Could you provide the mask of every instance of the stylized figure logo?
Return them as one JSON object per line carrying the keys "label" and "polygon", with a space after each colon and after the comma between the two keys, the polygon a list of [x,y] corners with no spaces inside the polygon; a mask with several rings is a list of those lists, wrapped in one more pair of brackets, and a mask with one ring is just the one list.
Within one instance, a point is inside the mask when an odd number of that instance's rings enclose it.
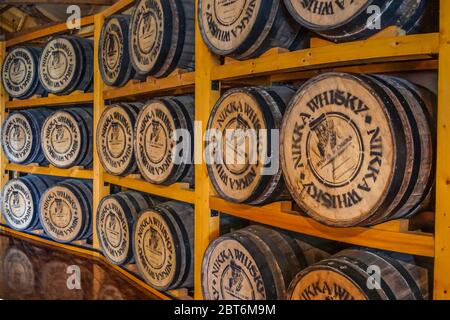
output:
{"label": "stylized figure logo", "polygon": [[310,127],[316,135],[318,140],[317,146],[322,160],[329,154],[333,154],[337,144],[337,135],[335,129],[333,120],[325,118],[327,117],[323,113],[320,117],[310,122]]}
{"label": "stylized figure logo", "polygon": [[63,213],[63,204],[62,199],[55,199],[55,205],[54,209],[55,207],[54,213],[57,215],[62,215]]}
{"label": "stylized figure logo", "polygon": [[229,279],[228,284],[229,290],[235,293],[240,292],[243,286],[243,279],[244,281],[243,271],[241,267],[236,264],[234,260],[231,260],[230,264],[231,272],[231,276]]}
{"label": "stylized figure logo", "polygon": [[56,125],[56,133],[55,138],[57,142],[61,142],[64,138],[64,129],[62,125]]}
{"label": "stylized figure logo", "polygon": [[161,250],[159,250],[160,244],[160,239],[159,239],[157,230],[151,227],[150,230],[151,234],[149,240],[149,246],[150,250],[156,253],[161,254]]}
{"label": "stylized figure logo", "polygon": [[12,206],[15,208],[19,208],[20,206],[20,200],[18,191],[13,191],[12,194]]}
{"label": "stylized figure logo", "polygon": [[110,137],[111,141],[117,141],[119,139],[120,133],[119,128],[119,124],[116,122],[112,122],[111,125],[111,135]]}
{"label": "stylized figure logo", "polygon": [[12,136],[13,140],[19,140],[21,137],[21,133],[20,126],[18,124],[14,124],[12,127]]}
{"label": "stylized figure logo", "polygon": [[161,129],[161,127],[157,121],[153,120],[152,121],[152,131],[150,136],[150,140],[155,143],[158,142]]}

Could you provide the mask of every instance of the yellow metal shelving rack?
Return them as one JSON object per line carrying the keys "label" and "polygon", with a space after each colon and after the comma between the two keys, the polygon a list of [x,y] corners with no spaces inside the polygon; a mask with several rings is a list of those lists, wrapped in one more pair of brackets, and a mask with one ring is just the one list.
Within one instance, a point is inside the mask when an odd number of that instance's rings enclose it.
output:
{"label": "yellow metal shelving rack", "polygon": [[[109,193],[109,184],[116,185],[194,204],[195,208],[195,279],[194,298],[201,299],[201,266],[203,254],[209,244],[219,233],[219,217],[211,214],[212,209],[261,223],[315,236],[357,245],[365,246],[434,258],[435,265],[434,280],[434,299],[450,299],[450,152],[449,148],[450,134],[450,1],[440,0],[440,31],[436,33],[404,36],[379,35],[368,40],[342,44],[321,44],[312,48],[293,52],[283,52],[273,50],[259,58],[240,62],[227,59],[225,64],[207,49],[196,25],[196,72],[177,72],[164,79],[148,78],[144,83],[132,82],[121,88],[108,88],[104,86],[98,71],[98,42],[104,18],[129,8],[134,0],[121,0],[100,14],[82,19],[82,25],[94,25],[95,55],[94,93],[75,93],[69,96],[32,99],[24,101],[8,101],[4,91],[0,90],[0,122],[4,119],[8,109],[94,102],[94,123],[97,123],[106,101],[133,99],[142,96],[195,92],[196,98],[195,120],[201,123],[196,128],[196,142],[203,136],[211,109],[220,96],[220,88],[230,85],[247,84],[268,84],[275,82],[307,79],[325,70],[374,73],[419,70],[436,70],[439,74],[438,139],[435,233],[406,232],[401,226],[402,221],[390,222],[376,227],[339,229],[324,226],[311,219],[295,214],[291,208],[291,203],[281,202],[262,207],[254,207],[229,203],[215,196],[209,181],[205,164],[195,164],[195,191],[182,183],[167,187],[155,186],[132,176],[120,178],[105,174],[95,154],[93,170],[85,170],[78,168],[66,170],[9,164],[2,154],[0,160],[0,185],[4,184],[8,178],[8,171],[13,171],[93,179],[94,189],[94,212],[101,198]],[[0,63],[7,47],[67,31],[64,23],[0,43]],[[162,298],[179,297],[179,292],[161,293],[146,285],[127,268],[115,268]],[[95,233],[92,248],[57,244],[53,245],[93,255],[102,259]],[[203,143],[196,143],[195,148],[197,158],[203,154]],[[43,242],[52,243],[35,235],[25,234],[29,238]]]}

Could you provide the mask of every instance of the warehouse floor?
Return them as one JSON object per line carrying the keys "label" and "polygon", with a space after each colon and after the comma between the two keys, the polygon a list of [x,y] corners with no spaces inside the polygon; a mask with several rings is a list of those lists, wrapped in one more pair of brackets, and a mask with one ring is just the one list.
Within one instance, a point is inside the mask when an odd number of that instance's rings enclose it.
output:
{"label": "warehouse floor", "polygon": [[61,251],[0,233],[0,299],[53,299],[76,300],[130,300],[155,299],[157,298],[130,282],[119,273],[106,265],[95,260],[75,255],[72,253]]}

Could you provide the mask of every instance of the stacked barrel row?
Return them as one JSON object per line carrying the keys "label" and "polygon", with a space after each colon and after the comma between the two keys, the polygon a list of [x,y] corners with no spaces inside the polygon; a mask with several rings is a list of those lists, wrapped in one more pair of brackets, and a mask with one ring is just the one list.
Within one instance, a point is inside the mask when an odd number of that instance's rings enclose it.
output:
{"label": "stacked barrel row", "polygon": [[344,42],[365,39],[389,27],[397,27],[402,34],[432,31],[435,24],[432,19],[425,20],[426,17],[432,17],[435,13],[436,5],[435,1],[419,0],[393,1],[332,1],[310,0],[268,0],[240,1],[200,0],[198,14],[199,28],[204,41],[211,51],[220,56],[226,56],[241,60],[257,57],[272,48],[276,47],[288,50],[297,50],[309,46],[310,32],[333,42]]}
{"label": "stacked barrel row", "polygon": [[76,91],[92,91],[93,85],[93,41],[88,39],[72,36],[57,36],[48,41],[46,47],[26,46],[14,47],[9,51],[4,60],[2,68],[2,80],[4,88],[11,98],[22,99],[26,99],[37,96],[41,97],[49,94],[66,95]]}
{"label": "stacked barrel row", "polygon": [[218,195],[231,202],[258,205],[293,198],[301,211],[320,222],[335,227],[369,226],[390,220],[409,217],[427,208],[434,189],[435,95],[427,89],[403,79],[394,76],[335,73],[325,73],[306,82],[299,89],[288,86],[256,87],[232,89],[224,93],[213,109],[209,120],[206,138],[206,158],[209,177]]}
{"label": "stacked barrel row", "polygon": [[108,86],[119,87],[125,85],[129,80],[134,79],[140,81],[145,80],[147,76],[159,78],[166,77],[176,69],[192,71],[194,67],[195,31],[195,3],[190,0],[136,0],[132,15],[121,14],[112,16],[107,18],[102,29],[99,45],[99,69],[104,81]]}
{"label": "stacked barrel row", "polygon": [[65,179],[41,175],[28,175],[9,180],[5,185],[2,191],[2,213],[5,220],[10,227],[19,231],[33,231],[43,229],[46,236],[60,243],[68,243],[79,240],[91,240],[92,236],[92,182],[87,180]]}
{"label": "stacked barrel row", "polygon": [[4,153],[10,162],[24,165],[33,164],[44,166],[49,164],[61,168],[68,168],[76,166],[85,167],[91,167],[93,160],[93,137],[93,128],[92,107],[86,105],[57,110],[46,108],[26,109],[10,112],[2,125],[1,140]]}

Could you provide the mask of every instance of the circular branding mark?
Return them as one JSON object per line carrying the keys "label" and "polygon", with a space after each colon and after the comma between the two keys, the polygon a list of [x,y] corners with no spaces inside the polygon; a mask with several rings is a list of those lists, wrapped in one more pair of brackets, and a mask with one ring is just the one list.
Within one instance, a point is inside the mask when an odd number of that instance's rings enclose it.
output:
{"label": "circular branding mark", "polygon": [[170,177],[175,165],[173,159],[174,159],[173,150],[176,146],[175,131],[176,129],[174,119],[168,107],[162,101],[154,101],[145,106],[140,113],[136,122],[136,156],[139,168],[142,174],[153,183],[162,183]]}
{"label": "circular branding mark", "polygon": [[108,85],[114,83],[117,79],[121,70],[122,66],[122,62],[124,51],[124,38],[123,31],[120,24],[119,20],[116,18],[112,18],[107,21],[103,28],[102,39],[100,44],[101,60],[102,64],[101,66],[108,81]]}
{"label": "circular branding mark", "polygon": [[80,142],[81,136],[81,131],[76,119],[69,113],[64,111],[60,111],[53,114],[45,120],[42,130],[41,135],[43,150],[46,157],[54,166],[69,166],[76,161],[80,153],[81,146]]}
{"label": "circular branding mark", "polygon": [[14,48],[6,57],[3,65],[2,76],[4,87],[10,96],[15,97],[20,97],[28,93],[33,86],[36,75],[36,63],[30,50],[23,48]]}
{"label": "circular branding mark", "polygon": [[293,8],[295,13],[299,16],[300,19],[310,26],[321,28],[332,27],[336,27],[350,21],[354,17],[367,7],[370,1],[368,0],[353,0],[331,1],[323,1],[318,0],[310,1],[286,0],[288,7]]}
{"label": "circular branding mark", "polygon": [[11,248],[7,253],[4,259],[4,274],[6,281],[8,287],[13,291],[17,293],[24,294],[29,294],[33,293],[35,286],[35,278],[34,267],[31,262],[27,255],[22,251],[15,248]]}
{"label": "circular branding mark", "polygon": [[12,113],[6,120],[3,125],[2,132],[2,142],[5,153],[9,160],[16,163],[24,162],[31,155],[33,144],[33,132],[31,124],[23,114],[19,113]]}
{"label": "circular branding mark", "polygon": [[39,66],[41,83],[51,92],[62,92],[68,87],[75,75],[76,71],[79,66],[77,66],[75,48],[69,40],[64,38],[56,38],[49,42],[44,49],[41,57]]}
{"label": "circular branding mark", "polygon": [[35,207],[31,193],[27,186],[19,179],[14,179],[9,181],[8,181],[3,190],[2,198],[3,200],[2,207],[3,205],[2,211],[6,220],[9,225],[18,230],[24,230],[28,228],[32,221],[35,214]]}
{"label": "circular branding mark", "polygon": [[133,154],[133,149],[134,129],[130,117],[123,107],[115,105],[107,108],[102,115],[98,125],[97,141],[98,151],[102,164],[109,173],[119,175],[123,173],[130,164]]}
{"label": "circular branding mark", "polygon": [[112,262],[116,263],[120,263],[126,259],[130,248],[130,242],[129,225],[125,214],[124,209],[114,197],[113,195],[102,200],[98,210],[99,236],[103,251]]}
{"label": "circular branding mark", "polygon": [[162,7],[161,0],[140,0],[135,8],[131,23],[130,51],[135,65],[141,72],[148,72],[152,69],[160,55],[164,34],[164,12]]}
{"label": "circular branding mark", "polygon": [[319,77],[304,86],[292,101],[288,111],[284,117],[282,139],[282,163],[286,182],[290,192],[304,211],[320,221],[338,223],[352,222],[356,219],[364,219],[376,209],[390,184],[395,159],[392,132],[383,102],[376,96],[360,80],[338,74],[332,74]]}
{"label": "circular branding mark", "polygon": [[49,189],[42,195],[40,206],[41,222],[47,234],[57,241],[68,242],[73,241],[80,233],[83,222],[83,218],[81,206],[74,193],[67,188],[59,186],[54,187]]}
{"label": "circular branding mark", "polygon": [[233,50],[240,46],[246,39],[250,33],[260,12],[261,1],[255,0],[203,0],[201,3],[201,24],[202,30],[208,41],[215,48],[222,51]]}
{"label": "circular branding mark", "polygon": [[210,248],[205,256],[203,271],[203,287],[208,298],[212,300],[266,300],[266,295],[265,286],[259,269],[257,264],[251,255],[245,247],[237,241],[232,239],[220,239],[220,241],[216,241]]}
{"label": "circular branding mark", "polygon": [[159,213],[152,211],[147,211],[140,216],[136,224],[134,237],[136,261],[138,265],[145,277],[153,286],[160,287],[166,287],[171,284],[174,278],[177,264],[174,240],[170,230],[164,218]]}
{"label": "circular branding mark", "polygon": [[258,104],[250,94],[243,92],[234,92],[221,99],[218,108],[213,110],[213,114],[210,120],[208,129],[217,130],[220,134],[221,143],[217,143],[217,137],[213,135],[206,138],[212,146],[212,155],[216,161],[208,167],[210,175],[217,185],[216,189],[226,194],[227,198],[230,198],[238,202],[242,202],[251,197],[258,186],[262,178],[262,171],[264,167],[264,161],[260,161],[263,156],[260,152],[260,142],[258,137],[262,130],[268,129],[267,128],[263,113]]}
{"label": "circular branding mark", "polygon": [[291,300],[367,300],[368,298],[360,288],[350,279],[332,270],[313,270],[315,271],[308,272],[303,276],[299,280],[293,287],[290,297]]}

